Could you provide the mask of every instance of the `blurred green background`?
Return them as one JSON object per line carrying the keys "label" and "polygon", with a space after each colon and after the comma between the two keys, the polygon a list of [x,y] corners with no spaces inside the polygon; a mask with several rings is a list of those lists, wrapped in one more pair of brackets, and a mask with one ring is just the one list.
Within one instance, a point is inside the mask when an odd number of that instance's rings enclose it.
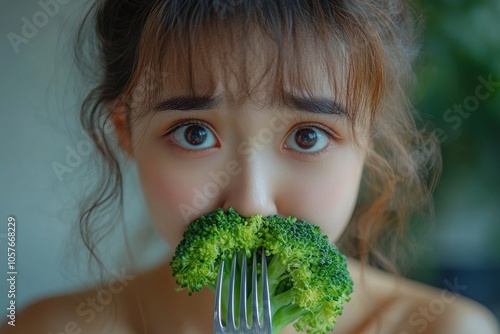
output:
{"label": "blurred green background", "polygon": [[412,233],[419,236],[418,252],[413,253],[409,275],[413,278],[441,288],[447,288],[446,281],[452,282],[456,281],[465,288],[459,292],[488,306],[500,319],[500,1],[425,0],[418,3],[423,31],[421,56],[417,68],[418,85],[415,92],[415,104],[425,119],[434,125],[441,143],[443,158],[443,172],[435,194],[435,211],[436,219],[429,227],[421,222],[412,227]]}

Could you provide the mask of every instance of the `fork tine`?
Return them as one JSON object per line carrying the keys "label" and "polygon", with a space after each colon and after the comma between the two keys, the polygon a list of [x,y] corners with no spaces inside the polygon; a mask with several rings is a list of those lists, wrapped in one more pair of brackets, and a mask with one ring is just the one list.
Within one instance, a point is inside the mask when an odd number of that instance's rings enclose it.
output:
{"label": "fork tine", "polygon": [[267,266],[267,262],[264,249],[262,249],[262,271],[261,275],[262,279],[263,299],[263,329],[269,334],[272,330],[272,324],[271,309],[269,289],[268,276]]}
{"label": "fork tine", "polygon": [[234,297],[235,291],[236,269],[236,264],[237,256],[236,252],[233,256],[233,260],[231,269],[230,280],[229,297],[228,301],[227,320],[227,329],[230,330],[236,330],[236,327],[234,313]]}
{"label": "fork tine", "polygon": [[243,254],[241,273],[240,290],[240,331],[248,329],[247,314],[247,259],[245,254]]}
{"label": "fork tine", "polygon": [[259,314],[259,305],[258,296],[257,273],[257,262],[256,258],[257,256],[256,251],[253,256],[252,271],[252,329],[256,329],[260,327]]}
{"label": "fork tine", "polygon": [[214,330],[215,334],[218,334],[223,333],[223,328],[221,310],[222,287],[222,283],[224,266],[224,261],[222,261],[220,266],[218,275],[217,280],[216,289],[215,296],[216,294],[215,300],[214,323]]}

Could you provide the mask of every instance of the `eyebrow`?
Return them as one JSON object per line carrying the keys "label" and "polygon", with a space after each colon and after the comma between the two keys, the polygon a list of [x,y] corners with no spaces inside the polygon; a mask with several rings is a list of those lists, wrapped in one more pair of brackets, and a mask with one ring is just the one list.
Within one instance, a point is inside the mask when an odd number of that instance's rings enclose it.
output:
{"label": "eyebrow", "polygon": [[221,105],[222,99],[220,96],[213,97],[205,96],[179,96],[164,100],[156,105],[155,109],[156,111],[179,110],[183,111],[196,110],[206,110],[214,108]]}
{"label": "eyebrow", "polygon": [[307,112],[318,114],[322,114],[331,115],[333,114],[343,116],[348,116],[346,109],[340,104],[328,98],[314,98],[298,97],[290,94],[286,94],[284,100],[284,104],[290,108]]}
{"label": "eyebrow", "polygon": [[[284,101],[285,106],[292,109],[318,114],[349,116],[345,108],[340,104],[328,98],[316,98],[298,97],[291,94],[285,94]],[[205,96],[179,96],[170,98],[162,101],[156,105],[155,110],[159,111],[178,110],[182,111],[199,110],[209,110],[220,106],[224,100],[220,95],[215,97]]]}

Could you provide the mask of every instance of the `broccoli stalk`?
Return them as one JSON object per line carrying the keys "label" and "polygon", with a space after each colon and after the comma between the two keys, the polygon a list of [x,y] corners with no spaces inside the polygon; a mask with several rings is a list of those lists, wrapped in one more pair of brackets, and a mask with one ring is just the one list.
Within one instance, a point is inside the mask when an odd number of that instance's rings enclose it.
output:
{"label": "broccoli stalk", "polygon": [[[330,244],[327,237],[322,235],[319,227],[294,217],[283,218],[276,215],[263,218],[260,214],[246,218],[242,217],[234,209],[229,208],[227,213],[220,209],[201,217],[188,226],[181,241],[177,247],[171,262],[174,276],[181,289],[187,289],[189,294],[201,290],[205,285],[214,291],[219,267],[222,261],[231,257],[238,252],[248,257],[261,248],[265,251],[268,262],[268,272],[272,314],[273,334],[279,334],[284,327],[293,322],[298,331],[317,334],[324,333],[332,330],[338,316],[342,315],[343,303],[350,300],[349,294],[353,291],[353,283],[348,271],[346,259],[334,245]],[[227,273],[224,277],[224,285],[228,286],[229,276]],[[228,305],[223,305],[224,310]]]}

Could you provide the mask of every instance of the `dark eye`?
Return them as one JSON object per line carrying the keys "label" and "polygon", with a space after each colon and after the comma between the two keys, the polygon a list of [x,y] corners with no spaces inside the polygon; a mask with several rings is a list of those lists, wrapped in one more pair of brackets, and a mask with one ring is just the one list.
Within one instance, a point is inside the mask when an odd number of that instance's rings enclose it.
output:
{"label": "dark eye", "polygon": [[312,153],[320,151],[325,148],[329,144],[330,140],[330,135],[323,130],[317,127],[310,126],[308,127],[303,127],[296,129],[290,134],[285,143],[286,148],[295,150],[306,153],[310,152]]}
{"label": "dark eye", "polygon": [[215,136],[209,128],[200,124],[193,123],[189,124],[182,125],[175,129],[172,133],[172,137],[176,143],[184,148],[188,149],[197,150],[206,149],[215,146],[217,143]]}

